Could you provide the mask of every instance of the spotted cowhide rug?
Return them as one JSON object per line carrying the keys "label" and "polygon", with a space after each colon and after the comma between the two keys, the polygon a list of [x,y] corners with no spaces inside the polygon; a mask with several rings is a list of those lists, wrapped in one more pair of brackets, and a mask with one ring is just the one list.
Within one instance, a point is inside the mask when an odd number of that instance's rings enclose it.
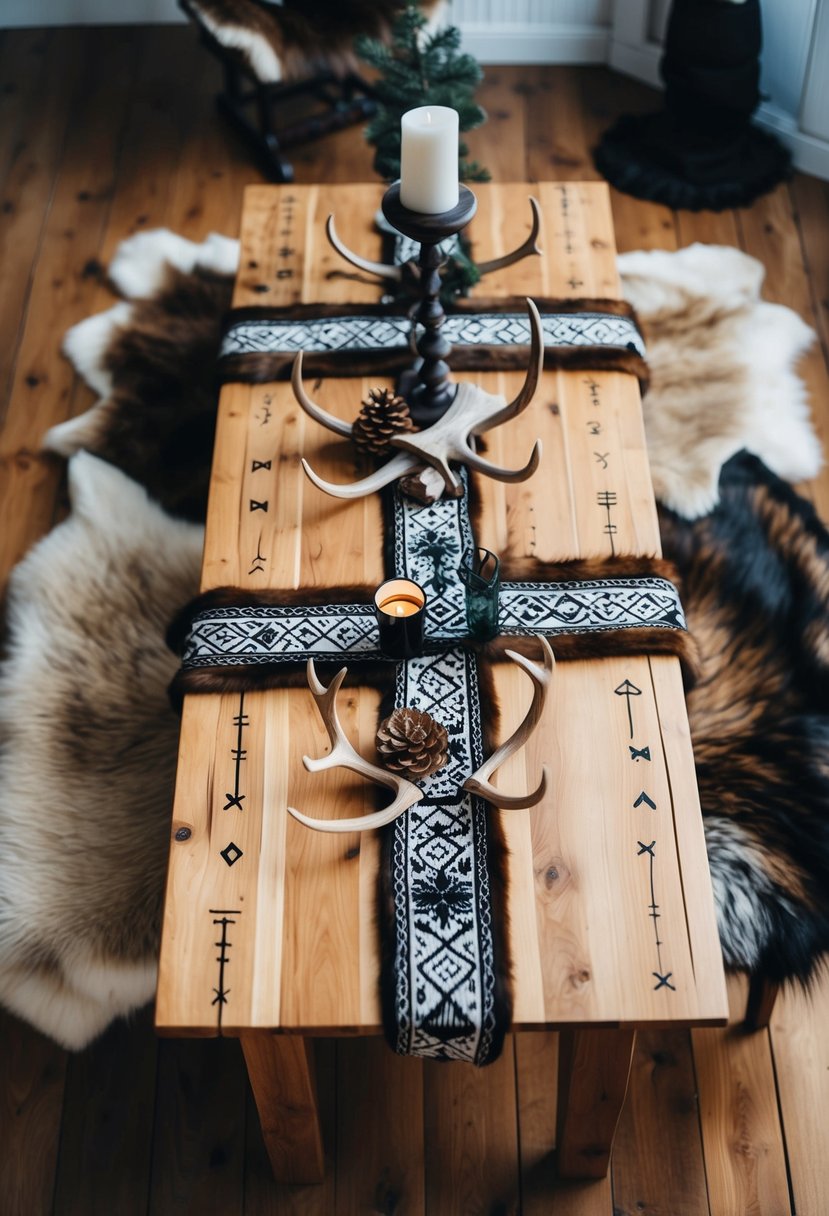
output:
{"label": "spotted cowhide rug", "polygon": [[[113,1019],[152,999],[178,727],[165,693],[177,661],[163,644],[167,619],[196,592],[216,398],[213,364],[238,252],[237,243],[215,236],[197,246],[169,233],[147,233],[123,243],[109,271],[123,302],[69,331],[65,351],[100,398],[90,411],[49,431],[44,446],[69,457],[70,516],[24,557],[8,587],[8,645],[0,682],[0,1002],[70,1048],[83,1047]],[[652,385],[646,400],[646,424],[667,554],[681,570],[686,611],[702,655],[702,675],[688,699],[722,943],[727,965],[771,977],[807,980],[829,945],[829,679],[829,538],[808,504],[786,482],[815,475],[821,458],[794,363],[812,334],[790,310],[758,301],[762,268],[739,251],[694,246],[678,254],[636,253],[619,258],[626,292],[637,308],[649,342]]]}

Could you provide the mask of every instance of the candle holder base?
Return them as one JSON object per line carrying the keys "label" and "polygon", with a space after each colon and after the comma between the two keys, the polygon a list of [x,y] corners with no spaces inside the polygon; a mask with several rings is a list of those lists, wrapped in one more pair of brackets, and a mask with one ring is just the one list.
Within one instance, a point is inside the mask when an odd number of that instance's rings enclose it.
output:
{"label": "candle holder base", "polygon": [[440,268],[444,260],[440,248],[441,242],[456,234],[468,224],[477,210],[477,200],[472,191],[460,183],[458,203],[452,210],[432,215],[413,212],[400,202],[400,181],[391,185],[382,199],[383,215],[398,232],[420,243],[421,299],[414,320],[424,328],[416,344],[421,363],[399,378],[397,390],[407,400],[413,422],[420,427],[430,426],[445,414],[453,402],[457,386],[451,383],[448,359],[452,347],[441,332],[445,316],[440,300]]}

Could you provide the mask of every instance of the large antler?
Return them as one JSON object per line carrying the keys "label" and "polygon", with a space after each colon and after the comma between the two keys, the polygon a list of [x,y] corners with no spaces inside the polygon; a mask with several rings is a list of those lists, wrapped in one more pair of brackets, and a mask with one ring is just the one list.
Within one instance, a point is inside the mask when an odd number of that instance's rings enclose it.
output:
{"label": "large antler", "polygon": [[388,807],[375,813],[350,819],[326,820],[306,816],[290,806],[286,808],[292,816],[308,827],[321,831],[342,833],[378,828],[390,823],[411,806],[422,799],[424,792],[411,782],[371,763],[357,753],[348,740],[339,721],[336,704],[337,695],[347,671],[346,667],[341,669],[326,689],[317,676],[313,659],[308,659],[307,680],[331,743],[331,752],[318,760],[304,755],[303,763],[308,772],[318,772],[330,768],[343,767],[396,791],[396,796]]}
{"label": "large antler", "polygon": [[[326,235],[331,245],[344,260],[356,268],[385,280],[398,283],[405,278],[416,283],[420,277],[420,267],[412,260],[401,265],[377,262],[356,254],[345,245],[337,234],[333,215],[329,215],[326,224]],[[525,241],[510,253],[477,265],[478,274],[482,278],[491,273],[513,264],[528,256],[538,255],[542,252],[538,246],[541,218],[540,205],[534,197],[529,196],[532,215],[531,232]]]}
{"label": "large antler", "polygon": [[530,234],[522,244],[506,255],[477,264],[477,270],[481,277],[514,264],[527,256],[541,255],[543,251],[538,246],[538,238],[540,230],[541,218],[540,204],[533,196],[528,196],[532,213],[532,224]]}
{"label": "large antler", "polygon": [[540,721],[552,680],[555,662],[551,647],[543,636],[537,635],[543,651],[543,668],[511,649],[505,653],[524,670],[533,682],[533,699],[525,718],[512,734],[464,783],[463,789],[483,798],[500,809],[520,809],[536,805],[543,797],[547,789],[548,773],[546,766],[542,767],[541,781],[535,790],[525,795],[509,795],[495,788],[489,779],[496,769],[525,744]]}
{"label": "large antler", "polygon": [[[530,361],[523,386],[512,402],[506,403],[503,397],[491,394],[468,382],[459,384],[453,403],[442,417],[426,430],[394,434],[388,442],[400,451],[391,461],[366,477],[354,483],[338,484],[327,481],[314,472],[306,460],[301,461],[305,472],[318,488],[335,497],[352,499],[374,492],[425,465],[433,466],[443,479],[445,491],[456,498],[464,492],[460,481],[449,462],[461,463],[494,479],[506,482],[519,482],[528,479],[537,469],[541,455],[541,443],[537,439],[526,465],[518,469],[505,469],[476,454],[473,437],[516,417],[528,407],[536,391],[543,364],[543,339],[540,316],[534,301],[527,299],[531,338]],[[299,404],[317,421],[340,434],[351,434],[351,428],[316,405],[306,394],[301,381],[301,353],[294,363],[292,382]]]}

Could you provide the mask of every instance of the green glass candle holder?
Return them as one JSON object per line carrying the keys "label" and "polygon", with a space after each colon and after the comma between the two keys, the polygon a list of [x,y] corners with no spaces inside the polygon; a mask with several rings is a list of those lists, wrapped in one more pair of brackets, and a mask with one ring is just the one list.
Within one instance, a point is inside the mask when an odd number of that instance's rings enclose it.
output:
{"label": "green glass candle holder", "polygon": [[496,555],[485,548],[473,547],[464,550],[458,570],[458,574],[466,590],[466,618],[469,635],[477,641],[487,641],[496,636],[498,631],[500,580],[500,562]]}

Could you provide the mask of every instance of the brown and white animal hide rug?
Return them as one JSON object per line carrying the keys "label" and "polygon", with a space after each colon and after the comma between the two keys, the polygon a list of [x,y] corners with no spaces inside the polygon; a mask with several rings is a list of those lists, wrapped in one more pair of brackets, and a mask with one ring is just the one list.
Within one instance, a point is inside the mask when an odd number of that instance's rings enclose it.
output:
{"label": "brown and white animal hide rug", "polygon": [[[358,34],[388,41],[393,23],[407,0],[187,0],[186,9],[224,47],[237,51],[256,77],[263,83],[298,80],[326,71],[342,77],[359,69],[352,43]],[[440,20],[444,0],[421,0],[420,7],[429,18],[431,28]]]}
{"label": "brown and white animal hide rug", "polygon": [[[178,731],[165,694],[177,661],[164,645],[166,623],[196,589],[202,530],[162,512],[130,475],[177,515],[203,515],[216,396],[211,370],[239,247],[218,237],[197,246],[168,234],[149,233],[123,243],[110,274],[126,302],[70,330],[65,350],[102,399],[88,413],[49,432],[46,446],[68,454],[86,445],[109,463],[82,452],[69,462],[73,514],[23,560],[9,584],[8,654],[0,679],[0,859],[0,1001],[62,1043],[79,1048],[115,1017],[151,998]],[[681,569],[685,609],[702,653],[703,671],[689,702],[721,936],[728,965],[780,976],[806,977],[829,945],[827,711],[829,540],[809,507],[754,459],[738,455],[724,469],[717,509],[692,524],[663,510],[664,551]],[[661,399],[669,414],[656,464],[665,471],[661,496],[691,515],[715,503],[721,461],[745,438],[786,476],[803,476],[818,465],[817,445],[804,417],[803,390],[794,379],[776,403],[778,428],[772,435],[763,401],[744,402],[733,385],[752,384],[744,347],[732,337],[756,315],[759,273],[739,300],[726,297],[719,254],[716,273],[700,248],[656,269],[650,295],[632,254],[621,261],[656,354],[648,431],[653,450]],[[766,364],[765,381],[781,384],[806,333],[782,310],[775,367]],[[683,415],[681,383],[671,377],[671,342],[686,371],[689,404]],[[692,354],[710,352],[707,379],[695,374]],[[696,425],[710,393],[721,404]],[[716,342],[731,327],[732,341]]]}
{"label": "brown and white animal hide rug", "polygon": [[162,641],[171,606],[185,602],[197,588],[204,529],[170,517],[148,498],[146,491],[110,464],[82,451],[69,462],[70,516],[29,552],[11,574],[7,595],[7,655],[0,669],[0,854],[0,1002],[69,1049],[83,1047],[114,1019],[146,1003],[154,994],[162,893],[177,749],[178,723],[165,691],[178,663]]}
{"label": "brown and white animal hide rug", "polygon": [[643,402],[650,465],[657,499],[687,518],[696,518],[716,506],[719,469],[736,452],[747,448],[783,479],[796,482],[814,477],[822,465],[821,445],[812,427],[805,385],[794,372],[794,364],[814,340],[814,333],[792,309],[759,298],[765,270],[760,262],[735,248],[694,244],[678,252],[630,252],[617,258],[624,295],[634,305],[644,330],[651,384]]}

